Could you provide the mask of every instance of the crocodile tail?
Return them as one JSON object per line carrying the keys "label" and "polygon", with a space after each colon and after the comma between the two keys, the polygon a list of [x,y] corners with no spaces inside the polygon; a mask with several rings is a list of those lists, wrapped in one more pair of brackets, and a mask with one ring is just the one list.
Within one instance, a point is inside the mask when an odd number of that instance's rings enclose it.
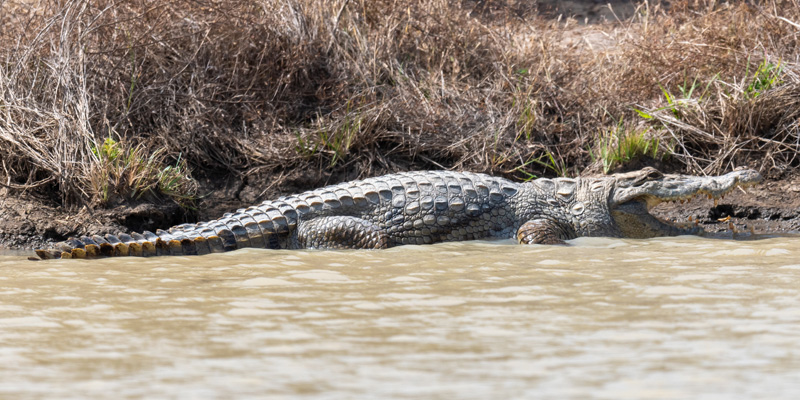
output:
{"label": "crocodile tail", "polygon": [[141,233],[96,235],[71,238],[59,243],[48,249],[35,249],[36,254],[42,259],[114,257],[123,256],[199,255],[235,250],[248,247],[277,249],[291,247],[290,239],[291,233],[297,223],[298,214],[294,207],[284,202],[272,202],[226,214],[222,218],[207,222],[177,225],[167,230],[158,230],[154,233],[147,231]]}
{"label": "crocodile tail", "polygon": [[[56,244],[51,248],[34,250],[41,259],[91,258],[129,256],[136,256],[143,257],[165,255],[180,255],[199,254],[195,248],[204,246],[195,246],[195,242],[205,242],[206,238],[196,238],[190,239],[182,235],[176,235],[166,231],[159,230],[155,233],[147,231],[139,233],[113,235],[109,234],[103,236],[99,235],[85,236],[78,238],[72,237]],[[186,243],[193,244],[187,247]],[[207,251],[203,254],[213,251]]]}

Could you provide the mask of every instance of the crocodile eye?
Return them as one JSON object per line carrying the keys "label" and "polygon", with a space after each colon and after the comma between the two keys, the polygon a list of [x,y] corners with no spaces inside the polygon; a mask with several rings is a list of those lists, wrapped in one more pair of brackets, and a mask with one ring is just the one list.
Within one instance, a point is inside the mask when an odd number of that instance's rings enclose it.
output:
{"label": "crocodile eye", "polygon": [[665,175],[659,171],[653,168],[648,168],[647,174],[646,177],[647,180],[656,180],[660,179]]}
{"label": "crocodile eye", "polygon": [[649,181],[657,180],[661,179],[664,175],[659,171],[654,168],[650,167],[646,167],[640,172],[645,172],[642,174],[633,181],[631,186],[640,186]]}

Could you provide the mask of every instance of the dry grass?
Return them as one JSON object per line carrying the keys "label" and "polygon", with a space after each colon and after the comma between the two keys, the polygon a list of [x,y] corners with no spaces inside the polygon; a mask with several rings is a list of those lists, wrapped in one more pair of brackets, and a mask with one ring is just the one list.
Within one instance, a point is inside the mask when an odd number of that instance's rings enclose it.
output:
{"label": "dry grass", "polygon": [[[112,137],[124,151],[160,152],[159,165],[143,169],[159,171],[184,159],[198,177],[225,174],[269,174],[301,168],[317,168],[333,174],[355,169],[362,176],[410,168],[457,168],[523,177],[553,173],[552,168],[533,161],[548,158],[565,172],[589,169],[602,137],[623,118],[637,131],[663,132],[657,142],[674,144],[672,159],[688,173],[716,173],[746,163],[776,176],[800,165],[800,5],[797,0],[728,5],[710,1],[674,2],[669,10],[645,3],[631,21],[583,27],[570,20],[546,21],[511,2],[496,2],[491,14],[474,9],[474,3],[439,0],[393,1],[387,0],[193,1],[149,2],[0,0],[0,185],[55,194],[67,206],[119,201],[103,197],[102,188],[109,175],[102,158],[92,151]],[[131,177],[133,188],[113,190],[111,196],[123,197],[142,192]],[[757,72],[762,65],[776,73]]]}

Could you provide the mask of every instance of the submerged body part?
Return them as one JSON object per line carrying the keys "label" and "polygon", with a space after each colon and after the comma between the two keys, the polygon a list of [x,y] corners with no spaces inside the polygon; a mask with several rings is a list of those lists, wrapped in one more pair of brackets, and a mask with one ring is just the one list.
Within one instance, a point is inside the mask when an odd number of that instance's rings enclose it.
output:
{"label": "submerged body part", "polygon": [[662,221],[648,212],[660,202],[685,200],[700,195],[718,198],[737,187],[744,187],[761,182],[761,176],[754,170],[739,170],[721,176],[703,177],[684,175],[665,175],[650,167],[639,171],[600,177],[539,179],[521,184],[484,174],[441,171],[406,172],[339,184],[281,198],[226,214],[221,219],[193,224],[182,224],[163,231],[71,238],[50,249],[36,249],[39,258],[88,258],[106,256],[199,255],[248,247],[277,249],[377,249],[406,244],[421,244],[491,238],[516,238],[520,243],[560,244],[580,236],[595,236],[637,238],[699,234],[703,230],[698,227],[683,228]]}

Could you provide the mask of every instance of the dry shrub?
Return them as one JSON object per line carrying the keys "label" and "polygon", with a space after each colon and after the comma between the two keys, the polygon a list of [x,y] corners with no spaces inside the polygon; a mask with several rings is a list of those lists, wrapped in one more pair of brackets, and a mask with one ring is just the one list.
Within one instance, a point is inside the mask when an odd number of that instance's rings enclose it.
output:
{"label": "dry shrub", "polygon": [[651,17],[641,17],[644,21],[627,30],[622,58],[628,66],[616,77],[627,94],[618,96],[622,105],[631,104],[652,114],[652,120],[642,122],[667,129],[670,137],[678,143],[678,156],[690,171],[700,173],[718,173],[738,165],[748,164],[773,174],[780,173],[799,164],[795,154],[800,150],[797,101],[800,90],[799,67],[800,53],[800,25],[791,21],[800,21],[800,3],[793,1],[772,1],[756,5],[745,3],[692,2],[693,8],[685,2],[677,2],[670,12]]}
{"label": "dry shrub", "polygon": [[[710,2],[672,2],[671,9],[645,3],[632,20],[584,27],[572,20],[548,21],[528,13],[515,2],[476,2],[367,0],[213,1],[8,1],[0,2],[0,148],[3,152],[1,177],[7,186],[56,192],[65,205],[92,204],[101,196],[96,187],[99,158],[90,151],[111,137],[128,151],[144,147],[149,154],[160,150],[164,166],[186,159],[196,175],[276,173],[311,167],[333,174],[352,169],[365,176],[407,168],[459,168],[517,176],[577,172],[588,166],[600,132],[613,128],[623,117],[627,124],[649,126],[676,141],[674,157],[687,171],[711,173],[747,162],[763,169],[785,170],[798,164],[797,82],[800,7],[796,1],[768,1],[759,6]],[[764,62],[782,66],[779,80],[756,95],[747,89],[754,78],[753,71]],[[701,88],[681,101],[676,115],[663,93],[677,94],[689,81]],[[632,109],[637,108],[652,118],[644,119]]]}

